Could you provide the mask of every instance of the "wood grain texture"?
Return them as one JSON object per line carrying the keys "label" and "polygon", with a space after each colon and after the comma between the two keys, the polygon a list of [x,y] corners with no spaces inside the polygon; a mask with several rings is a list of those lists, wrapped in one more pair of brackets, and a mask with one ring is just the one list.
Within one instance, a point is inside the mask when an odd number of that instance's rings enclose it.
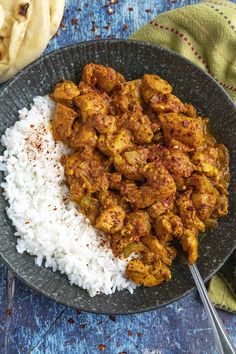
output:
{"label": "wood grain texture", "polygon": [[[101,316],[90,314],[80,313],[47,299],[31,290],[10,274],[4,266],[0,264],[0,353],[11,354],[20,353],[51,354],[100,353],[104,347],[104,353],[115,354],[125,352],[129,354],[144,353],[174,354],[178,353],[201,354],[215,354],[212,333],[207,320],[206,314],[195,292],[173,304],[155,311],[131,316]],[[114,11],[112,15],[108,14],[107,1],[101,0],[68,0],[63,21],[64,26],[53,39],[47,49],[48,52],[63,46],[86,40],[101,38],[127,38],[134,31],[160,13],[178,7],[196,3],[199,0],[138,0],[121,0],[116,4],[109,7]],[[220,316],[236,345],[236,316],[220,310]]]}

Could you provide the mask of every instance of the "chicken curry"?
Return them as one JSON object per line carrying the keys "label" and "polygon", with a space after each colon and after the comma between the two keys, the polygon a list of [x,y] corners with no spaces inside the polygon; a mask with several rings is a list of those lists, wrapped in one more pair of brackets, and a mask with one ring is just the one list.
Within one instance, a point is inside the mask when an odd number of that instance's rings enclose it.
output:
{"label": "chicken curry", "polygon": [[218,143],[208,130],[208,119],[198,116],[196,109],[190,104],[184,103],[172,93],[172,86],[157,75],[145,74],[141,79],[126,81],[123,75],[110,68],[95,64],[88,64],[83,67],[82,79],[79,84],[67,80],[57,84],[51,96],[56,105],[52,121],[52,128],[54,139],[68,144],[71,148],[71,153],[61,158],[71,198],[79,206],[79,210],[90,220],[91,224],[106,235],[114,255],[126,258],[134,254],[127,263],[126,275],[136,283],[151,287],[171,278],[170,266],[177,252],[172,240],[178,240],[186,254],[190,263],[194,263],[198,256],[198,234],[207,229],[217,227],[217,218],[226,215],[228,210],[229,158],[226,146]]}

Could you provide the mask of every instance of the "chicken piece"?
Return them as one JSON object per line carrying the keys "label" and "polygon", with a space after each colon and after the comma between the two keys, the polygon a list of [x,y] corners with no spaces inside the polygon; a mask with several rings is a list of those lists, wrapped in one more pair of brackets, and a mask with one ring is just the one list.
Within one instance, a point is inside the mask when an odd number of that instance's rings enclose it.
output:
{"label": "chicken piece", "polygon": [[80,91],[77,85],[71,81],[67,80],[62,82],[61,82],[56,85],[53,92],[51,96],[53,100],[59,103],[65,104],[66,105],[73,106],[73,99],[78,96],[79,96],[81,92]]}
{"label": "chicken piece", "polygon": [[154,135],[152,130],[152,126],[150,121],[147,116],[142,114],[142,111],[138,108],[136,108],[133,112],[125,113],[123,118],[124,120],[124,125],[127,129],[131,131],[134,137],[134,142],[138,144],[143,144],[150,143],[152,140]]}
{"label": "chicken piece", "polygon": [[151,227],[150,218],[147,212],[141,211],[137,211],[130,213],[126,214],[125,222],[125,226],[121,232],[122,236],[128,237],[132,239],[132,243],[134,241],[139,241],[141,237],[143,237],[148,236],[151,230]]}
{"label": "chicken piece", "polygon": [[109,67],[106,67],[102,65],[94,64],[86,64],[83,69],[82,76],[82,80],[86,83],[93,87],[96,87],[104,91],[109,94],[113,91],[116,86],[124,82],[125,82],[125,80],[124,76],[117,72],[113,69]]}
{"label": "chicken piece", "polygon": [[122,179],[122,175],[118,172],[113,172],[115,173],[110,173],[108,179],[109,177],[109,187],[112,189],[118,189],[118,191],[121,187]]}
{"label": "chicken piece", "polygon": [[117,193],[109,191],[110,190],[101,190],[98,195],[98,199],[102,208],[105,209],[109,209],[107,208],[112,207],[118,205],[119,205],[119,200],[120,198],[117,194]]}
{"label": "chicken piece", "polygon": [[99,210],[100,206],[99,201],[95,198],[94,198],[89,195],[86,195],[82,197],[79,202],[79,208],[82,214],[83,214],[87,217],[88,217],[92,225],[94,225],[97,218],[99,214]]}
{"label": "chicken piece", "polygon": [[[141,211],[131,212],[126,214],[125,220],[124,227],[119,233],[113,234],[110,237],[110,244],[111,248],[116,256],[121,255],[124,250],[131,244],[137,244],[140,240],[140,238],[148,236],[151,230],[151,226],[150,219],[148,213]],[[127,249],[126,252],[127,254]]]}
{"label": "chicken piece", "polygon": [[80,81],[79,85],[78,86],[79,89],[82,96],[83,95],[89,93],[94,93],[94,92],[98,93],[98,90],[91,86],[85,82],[84,81]]}
{"label": "chicken piece", "polygon": [[118,133],[114,134],[106,134],[108,135],[101,134],[98,139],[98,143],[97,145],[99,150],[105,154],[109,156],[114,156],[129,148],[133,145],[131,140],[132,136],[130,132],[126,129],[122,128]]}
{"label": "chicken piece", "polygon": [[117,119],[115,116],[107,115],[103,115],[99,113],[97,113],[88,118],[88,122],[90,126],[94,127],[99,133],[104,134],[110,134],[114,133],[118,130],[117,123]]}
{"label": "chicken piece", "polygon": [[194,148],[192,148],[186,145],[175,139],[172,139],[168,141],[168,146],[171,148],[179,150],[185,153],[192,152],[194,151]]}
{"label": "chicken piece", "polygon": [[171,212],[168,213],[161,216],[156,219],[155,220],[153,225],[157,236],[160,241],[161,239],[161,242],[165,243],[173,239],[173,237],[182,235],[183,229],[183,225],[181,219],[176,215]]}
{"label": "chicken piece", "polygon": [[140,173],[142,173],[147,180],[147,184],[143,184],[142,186],[138,187],[135,183],[128,181],[123,182],[121,189],[121,194],[126,197],[129,202],[139,209],[142,209],[150,206],[154,203],[158,201],[163,201],[169,198],[174,198],[176,191],[176,187],[173,179],[165,168],[160,161],[155,161],[155,162],[147,164],[144,168],[140,169]]}
{"label": "chicken piece", "polygon": [[208,219],[210,216],[216,204],[219,194],[219,192],[215,189],[210,181],[205,175],[195,174],[193,176],[189,178],[189,184],[194,187],[194,189],[191,197],[194,205],[197,212],[197,216],[203,221]]}
{"label": "chicken piece", "polygon": [[157,261],[155,265],[149,265],[145,264],[139,259],[134,259],[129,262],[127,267],[126,270],[126,276],[130,279],[134,281],[135,283],[149,287],[152,287],[161,284],[163,281],[171,279],[171,273],[169,267],[165,265],[161,260]]}
{"label": "chicken piece", "polygon": [[136,106],[140,107],[141,103],[141,99],[139,91],[140,83],[141,85],[141,80],[132,80],[134,81],[129,81],[119,85],[114,92],[112,96],[112,101],[113,113],[115,114],[124,113],[129,111],[133,111]]}
{"label": "chicken piece", "polygon": [[95,148],[97,141],[97,137],[95,129],[91,127],[86,124],[81,124],[79,128],[80,129],[73,129],[72,135],[71,135],[69,140],[69,144],[72,148],[76,148],[76,149],[80,148],[84,148],[86,146],[92,148],[92,149]]}
{"label": "chicken piece", "polygon": [[185,107],[183,103],[175,96],[171,94],[159,95],[159,94],[153,96],[150,101],[151,105],[151,108],[156,112],[160,114],[160,113],[177,112],[185,112]]}
{"label": "chicken piece", "polygon": [[187,177],[191,176],[194,166],[190,160],[190,159],[187,154],[178,149],[169,148],[160,146],[157,152],[163,164],[172,176],[178,176]]}
{"label": "chicken piece", "polygon": [[80,114],[83,121],[84,122],[90,117],[94,114],[98,113],[103,115],[107,115],[109,106],[108,104],[108,100],[104,98],[101,94],[94,92],[90,93],[88,93],[77,97],[74,101],[75,105],[79,108]]}
{"label": "chicken piece", "polygon": [[140,187],[139,187],[133,182],[129,181],[125,181],[122,183],[121,190],[121,195],[123,195],[126,199],[128,201],[136,208],[141,209],[143,209],[153,204],[159,197],[157,191],[155,194],[155,189],[150,186],[146,184],[145,186],[145,184]]}
{"label": "chicken piece", "polygon": [[73,154],[66,157],[63,162],[65,173],[67,180],[68,184],[71,185],[76,182],[80,183],[82,186],[84,191],[89,194],[102,190],[107,190],[109,185],[108,180],[108,174],[104,166],[104,161],[101,155],[100,156],[97,152],[91,153],[88,159],[83,159],[79,152]]}
{"label": "chicken piece", "polygon": [[100,215],[97,219],[95,224],[98,229],[104,232],[106,232],[112,234],[122,230],[124,226],[125,212],[122,208],[122,207],[118,205],[113,205],[115,206],[111,206],[108,208],[103,210]]}
{"label": "chicken piece", "polygon": [[142,254],[144,262],[150,264],[155,262],[156,260],[160,260],[164,262],[166,265],[170,266],[172,262],[176,255],[176,251],[174,247],[170,246],[167,244],[162,244],[156,237],[152,236],[148,236],[142,239],[143,244],[148,248]]}
{"label": "chicken piece", "polygon": [[74,121],[78,118],[78,114],[72,109],[66,106],[59,103],[57,103],[56,106],[55,110],[53,114],[52,123],[52,128],[53,136],[55,140],[63,141],[67,141],[70,137],[72,133],[72,129]]}
{"label": "chicken piece", "polygon": [[202,150],[196,151],[192,159],[193,163],[199,166],[201,172],[202,172],[207,176],[215,179],[218,180],[220,176],[220,173],[217,167],[216,167],[218,159],[218,152],[217,148],[212,147],[208,147]]}
{"label": "chicken piece", "polygon": [[148,149],[143,147],[138,147],[138,148],[126,151],[119,155],[115,155],[114,158],[114,165],[117,171],[118,171],[127,178],[133,180],[143,180],[143,176],[139,173],[139,168],[144,166],[147,162],[148,154]]}
{"label": "chicken piece", "polygon": [[144,168],[140,168],[140,173],[142,173],[147,180],[147,183],[151,186],[152,186],[157,190],[160,195],[160,196],[159,200],[163,200],[174,195],[176,191],[176,187],[174,181],[172,177],[164,166],[160,160],[156,160],[145,165]]}
{"label": "chicken piece", "polygon": [[166,199],[162,201],[158,201],[156,202],[148,208],[148,212],[151,217],[153,218],[157,218],[162,215],[169,211],[171,211],[173,207],[174,203],[174,198],[172,197],[168,198],[166,198]]}
{"label": "chicken piece", "polygon": [[180,241],[184,251],[187,252],[188,256],[188,261],[190,264],[194,264],[196,262],[198,255],[198,234],[197,230],[193,228],[188,228],[190,229],[184,229],[184,231],[180,237]]}
{"label": "chicken piece", "polygon": [[171,277],[171,273],[169,268],[176,254],[175,248],[167,246],[165,248],[155,237],[149,236],[143,238],[143,242],[147,249],[141,250],[141,259],[134,259],[129,262],[126,271],[126,275],[131,279],[137,283],[141,285],[148,286],[154,286],[160,284],[165,280],[169,280]]}
{"label": "chicken piece", "polygon": [[146,103],[150,103],[151,100],[154,95],[160,95],[169,94],[172,92],[172,88],[168,83],[168,82],[162,79],[157,75],[144,74],[141,84],[140,91],[143,98]]}
{"label": "chicken piece", "polygon": [[205,229],[205,224],[198,218],[196,214],[196,210],[194,206],[194,204],[191,199],[192,191],[193,190],[189,189],[177,199],[176,203],[179,209],[179,213],[182,221],[185,227],[195,228],[196,229],[200,231],[204,231]]}
{"label": "chicken piece", "polygon": [[191,146],[189,147],[197,148],[202,145],[205,126],[204,120],[200,118],[189,117],[183,114],[177,113],[167,113],[165,114],[159,114],[159,118],[164,134],[165,139],[168,141],[173,138],[180,141],[182,143]]}

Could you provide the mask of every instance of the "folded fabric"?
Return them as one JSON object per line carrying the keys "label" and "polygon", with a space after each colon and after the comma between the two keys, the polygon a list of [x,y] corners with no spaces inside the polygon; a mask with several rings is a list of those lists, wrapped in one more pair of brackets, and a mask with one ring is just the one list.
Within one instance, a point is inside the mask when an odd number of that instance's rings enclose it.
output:
{"label": "folded fabric", "polygon": [[[161,14],[130,37],[132,39],[145,41],[159,45],[177,52],[188,58],[216,79],[230,95],[235,102],[236,100],[236,4],[222,0],[207,0],[198,4],[184,7]],[[236,252],[226,263],[222,268],[218,275],[212,277],[209,287],[209,294],[212,300],[217,306],[230,311],[236,311]]]}
{"label": "folded fabric", "polygon": [[45,0],[41,1],[37,0],[0,0],[0,82],[3,82],[14,76],[17,72],[37,58],[39,57],[46,47],[49,41],[56,32],[58,28],[63,15],[65,0]]}

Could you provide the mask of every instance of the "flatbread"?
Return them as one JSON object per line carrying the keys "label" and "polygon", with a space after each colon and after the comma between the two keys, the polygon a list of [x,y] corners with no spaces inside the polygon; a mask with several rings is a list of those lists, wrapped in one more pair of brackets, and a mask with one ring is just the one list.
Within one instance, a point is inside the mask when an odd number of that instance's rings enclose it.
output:
{"label": "flatbread", "polygon": [[46,47],[49,41],[56,32],[62,19],[65,2],[65,0],[0,0],[0,82],[3,82],[14,76],[17,72],[40,56]]}

